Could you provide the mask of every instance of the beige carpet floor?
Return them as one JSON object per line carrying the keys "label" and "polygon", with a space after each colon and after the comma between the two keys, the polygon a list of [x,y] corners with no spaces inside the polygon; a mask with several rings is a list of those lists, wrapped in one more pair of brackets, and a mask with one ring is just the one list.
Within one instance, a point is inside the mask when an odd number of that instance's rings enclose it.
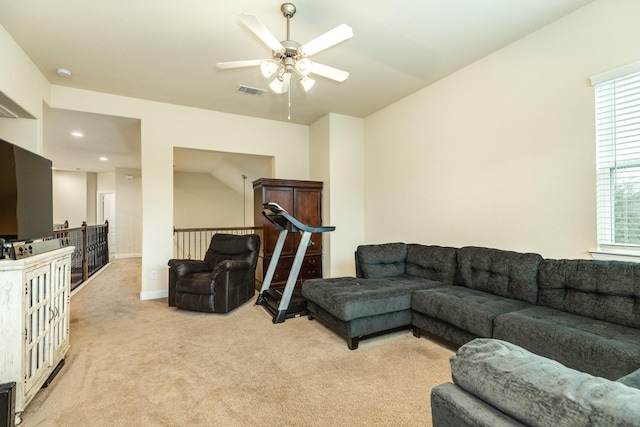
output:
{"label": "beige carpet floor", "polygon": [[251,302],[226,315],[190,312],[168,307],[166,299],[140,301],[140,259],[118,259],[71,297],[71,346],[64,367],[48,388],[41,390],[24,412],[22,426],[396,426],[431,426],[429,396],[433,386],[450,380],[449,357],[455,352],[452,347],[424,338],[416,339],[408,330],[363,341],[357,350],[349,351],[345,341],[316,321],[298,317],[274,326],[267,311]]}

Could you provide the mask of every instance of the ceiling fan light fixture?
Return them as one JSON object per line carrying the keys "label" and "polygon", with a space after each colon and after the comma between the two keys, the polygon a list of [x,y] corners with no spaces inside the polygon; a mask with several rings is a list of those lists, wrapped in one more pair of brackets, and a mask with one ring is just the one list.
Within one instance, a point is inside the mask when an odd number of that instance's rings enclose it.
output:
{"label": "ceiling fan light fixture", "polygon": [[311,61],[307,58],[302,58],[296,62],[295,68],[298,73],[303,76],[307,76],[309,75],[311,71],[312,65]]}
{"label": "ceiling fan light fixture", "polygon": [[315,80],[310,78],[307,76],[302,76],[300,79],[300,83],[303,88],[305,92],[307,92],[312,88],[315,83]]}
{"label": "ceiling fan light fixture", "polygon": [[260,66],[262,75],[266,78],[268,78],[272,76],[278,69],[278,67],[274,62],[265,60],[261,62]]}
{"label": "ceiling fan light fixture", "polygon": [[272,81],[269,86],[272,91],[277,94],[282,94],[287,92],[289,88],[290,78],[291,77],[290,73],[284,73],[284,75],[279,76]]}

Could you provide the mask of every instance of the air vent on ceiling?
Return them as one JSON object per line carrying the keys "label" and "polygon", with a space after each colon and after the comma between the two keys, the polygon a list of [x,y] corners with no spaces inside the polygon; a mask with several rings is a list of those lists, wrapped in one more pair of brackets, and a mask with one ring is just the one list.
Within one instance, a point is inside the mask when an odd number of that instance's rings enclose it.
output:
{"label": "air vent on ceiling", "polygon": [[243,85],[239,85],[238,90],[238,92],[244,93],[249,95],[260,96],[265,95],[263,94],[267,91],[266,90],[262,89],[245,86]]}

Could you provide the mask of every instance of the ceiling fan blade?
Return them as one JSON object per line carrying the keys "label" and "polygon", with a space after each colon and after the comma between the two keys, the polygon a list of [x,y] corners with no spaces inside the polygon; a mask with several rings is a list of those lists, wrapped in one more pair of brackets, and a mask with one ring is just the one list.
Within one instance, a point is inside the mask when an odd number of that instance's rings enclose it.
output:
{"label": "ceiling fan blade", "polygon": [[216,64],[217,68],[222,69],[226,69],[246,67],[255,66],[260,66],[264,59],[257,59],[255,60],[246,60],[238,61],[224,62],[220,62]]}
{"label": "ceiling fan blade", "polygon": [[333,29],[304,44],[300,49],[304,56],[311,56],[319,52],[329,48],[350,38],[353,37],[353,31],[351,27],[345,24],[341,24]]}
{"label": "ceiling fan blade", "polygon": [[252,32],[266,45],[273,51],[280,51],[284,52],[284,48],[282,44],[256,16],[248,14],[241,14],[238,19],[244,26]]}
{"label": "ceiling fan blade", "polygon": [[349,72],[314,62],[313,62],[311,66],[311,73],[330,79],[340,82],[345,81],[349,76]]}

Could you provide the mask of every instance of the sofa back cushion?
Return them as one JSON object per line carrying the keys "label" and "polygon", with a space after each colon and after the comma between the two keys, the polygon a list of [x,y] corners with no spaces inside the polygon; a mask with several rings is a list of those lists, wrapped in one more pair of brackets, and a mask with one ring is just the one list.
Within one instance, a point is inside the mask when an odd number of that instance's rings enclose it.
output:
{"label": "sofa back cushion", "polygon": [[615,381],[619,382],[629,387],[634,387],[632,388],[640,389],[640,369],[637,370],[626,375]]}
{"label": "sofa back cushion", "polygon": [[538,291],[537,278],[538,266],[543,259],[541,255],[532,253],[521,253],[496,249],[477,247],[464,247],[459,249],[457,253],[458,273],[456,284],[495,295],[523,301],[532,304],[536,304]]}
{"label": "sofa back cushion", "polygon": [[555,361],[536,355],[508,342],[488,339],[476,339],[459,348],[456,355],[451,358],[451,370],[454,383],[469,393],[526,425],[542,425],[562,427],[585,426],[636,426],[640,417],[640,390],[628,387],[623,384],[570,369]]}
{"label": "sofa back cushion", "polygon": [[405,273],[405,264],[407,253],[407,245],[404,243],[386,243],[382,244],[362,245],[356,249],[356,257],[357,273],[358,277],[369,278],[380,278],[397,276]]}
{"label": "sofa back cushion", "polygon": [[640,263],[594,260],[556,260],[546,259],[539,265],[539,304],[556,309],[575,314],[606,321],[629,327],[640,328]]}
{"label": "sofa back cushion", "polygon": [[254,270],[257,264],[260,246],[260,238],[258,234],[237,235],[221,233],[217,233],[212,236],[209,248],[205,254],[204,260],[210,267],[212,271],[218,263],[225,260],[232,260],[247,261]]}
{"label": "sofa back cushion", "polygon": [[436,246],[431,246],[416,244],[407,244],[406,269],[406,274],[419,277],[450,284],[454,283],[457,265],[457,248]]}

